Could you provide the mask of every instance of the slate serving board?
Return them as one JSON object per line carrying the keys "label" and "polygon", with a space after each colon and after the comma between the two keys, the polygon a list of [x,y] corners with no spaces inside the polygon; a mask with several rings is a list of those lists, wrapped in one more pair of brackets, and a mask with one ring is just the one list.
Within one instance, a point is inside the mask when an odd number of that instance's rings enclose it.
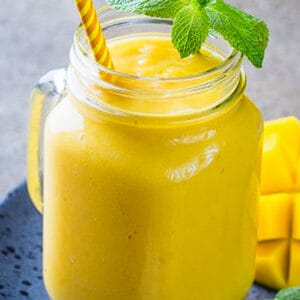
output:
{"label": "slate serving board", "polygon": [[[48,296],[43,283],[42,272],[42,218],[33,206],[29,197],[26,186],[26,182],[24,182],[10,192],[4,200],[0,202],[0,300],[13,299],[20,300],[24,299],[37,300],[50,300]],[[254,284],[246,300],[258,300],[273,299],[275,293],[262,287]]]}

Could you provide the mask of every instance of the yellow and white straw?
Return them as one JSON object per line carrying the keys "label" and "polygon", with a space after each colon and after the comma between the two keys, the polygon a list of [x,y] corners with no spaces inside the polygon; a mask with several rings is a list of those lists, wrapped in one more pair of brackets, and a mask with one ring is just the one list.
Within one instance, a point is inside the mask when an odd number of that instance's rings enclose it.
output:
{"label": "yellow and white straw", "polygon": [[113,68],[113,65],[110,53],[109,52],[104,35],[98,19],[98,17],[92,0],[75,0],[80,16],[81,20],[86,32],[95,60],[99,63],[109,68]]}

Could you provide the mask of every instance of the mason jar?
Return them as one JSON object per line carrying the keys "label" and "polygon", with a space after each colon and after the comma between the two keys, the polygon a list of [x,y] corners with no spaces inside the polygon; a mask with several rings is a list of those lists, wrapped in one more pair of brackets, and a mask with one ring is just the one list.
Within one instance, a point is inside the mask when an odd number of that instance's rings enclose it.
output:
{"label": "mason jar", "polygon": [[[81,25],[76,31],[67,69],[55,70],[44,76],[33,89],[28,152],[28,188],[34,203],[43,214],[43,263],[45,284],[51,298],[55,300],[93,299],[114,300],[235,300],[244,298],[253,281],[256,243],[257,208],[262,138],[262,117],[256,106],[244,93],[246,83],[245,74],[241,66],[242,56],[219,37],[211,37],[204,47],[223,56],[219,66],[192,76],[164,79],[139,77],[114,71],[96,63],[90,57],[84,30]],[[132,44],[131,36],[159,38],[163,36],[168,38],[172,21],[122,13],[104,7],[99,12],[104,32],[108,41],[122,40]]]}

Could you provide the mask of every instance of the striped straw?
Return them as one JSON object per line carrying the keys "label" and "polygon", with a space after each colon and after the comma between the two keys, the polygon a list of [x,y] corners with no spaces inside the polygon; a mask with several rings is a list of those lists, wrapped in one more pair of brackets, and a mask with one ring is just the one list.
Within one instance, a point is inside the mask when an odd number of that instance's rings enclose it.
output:
{"label": "striped straw", "polygon": [[94,57],[97,62],[109,68],[113,68],[113,65],[110,53],[109,52],[104,35],[99,22],[95,8],[93,4],[92,0],[75,0],[80,16],[82,23],[84,26]]}

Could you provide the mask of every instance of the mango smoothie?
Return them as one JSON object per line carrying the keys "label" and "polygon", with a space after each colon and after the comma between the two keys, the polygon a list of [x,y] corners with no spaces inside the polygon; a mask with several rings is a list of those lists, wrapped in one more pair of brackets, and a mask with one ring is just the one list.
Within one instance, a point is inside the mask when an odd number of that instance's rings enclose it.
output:
{"label": "mango smoothie", "polygon": [[[161,118],[151,113],[159,105],[154,101],[148,101],[143,104],[142,99],[126,99],[126,109],[145,106],[142,113],[118,119],[118,115],[114,118],[79,100],[70,92],[51,112],[46,120],[44,150],[44,276],[47,289],[53,300],[74,300],[78,299],[97,300],[235,300],[244,298],[253,281],[256,241],[256,223],[262,124],[261,116],[255,105],[245,96],[236,97],[210,115],[190,122],[161,123]],[[116,71],[148,78],[173,78],[196,75],[220,65],[223,59],[220,55],[205,48],[199,53],[182,60],[168,39],[160,36],[154,37],[139,35],[111,41],[110,49]],[[165,110],[171,117],[173,110],[188,103],[206,106],[206,98],[196,93],[191,96],[185,95],[184,101],[172,102],[166,88]],[[116,94],[106,94],[99,89],[99,102],[109,102],[116,107],[124,105],[123,99]],[[159,80],[153,80],[144,87],[153,84],[153,94],[161,90]],[[145,80],[133,87],[143,89]],[[186,84],[183,80],[176,83],[177,87]],[[189,104],[184,111],[189,112]]]}

